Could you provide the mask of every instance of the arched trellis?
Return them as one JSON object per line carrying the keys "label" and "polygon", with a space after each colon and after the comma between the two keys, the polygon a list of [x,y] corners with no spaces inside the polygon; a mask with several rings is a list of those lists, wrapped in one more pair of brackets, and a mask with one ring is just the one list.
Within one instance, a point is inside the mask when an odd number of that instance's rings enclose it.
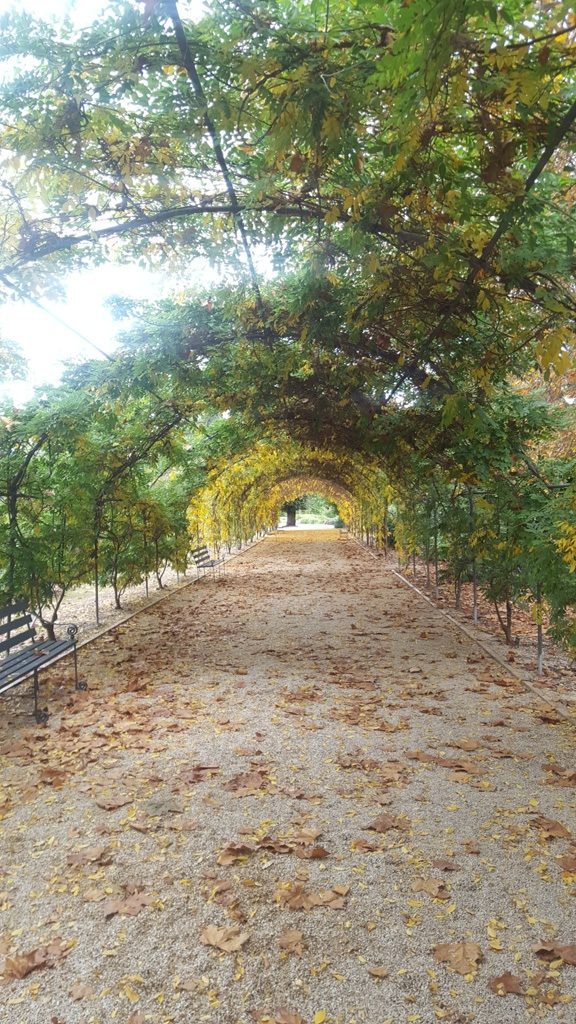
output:
{"label": "arched trellis", "polygon": [[375,460],[340,449],[321,448],[297,442],[283,434],[260,442],[234,460],[218,467],[213,471],[207,485],[191,499],[188,516],[190,529],[193,536],[216,547],[242,541],[276,524],[283,503],[312,490],[318,490],[330,497],[330,490],[337,498],[342,517],[355,530],[381,530],[391,490],[384,472]]}
{"label": "arched trellis", "polygon": [[320,494],[337,505],[342,520],[349,525],[359,516],[360,510],[352,492],[347,487],[335,480],[307,474],[298,474],[279,481],[272,485],[267,495],[268,504],[275,507],[275,516],[276,522],[284,504],[294,501],[307,494]]}

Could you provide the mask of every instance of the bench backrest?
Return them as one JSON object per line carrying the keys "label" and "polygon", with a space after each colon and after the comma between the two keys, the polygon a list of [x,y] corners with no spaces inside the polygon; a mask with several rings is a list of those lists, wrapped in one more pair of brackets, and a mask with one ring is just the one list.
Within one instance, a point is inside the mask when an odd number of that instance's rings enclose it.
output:
{"label": "bench backrest", "polygon": [[9,654],[12,649],[28,640],[33,640],[35,636],[32,614],[26,610],[27,606],[26,601],[22,600],[7,606],[0,608],[0,654],[4,653]]}
{"label": "bench backrest", "polygon": [[191,551],[193,559],[196,564],[201,566],[204,563],[211,560],[210,554],[206,546],[195,548],[192,552]]}

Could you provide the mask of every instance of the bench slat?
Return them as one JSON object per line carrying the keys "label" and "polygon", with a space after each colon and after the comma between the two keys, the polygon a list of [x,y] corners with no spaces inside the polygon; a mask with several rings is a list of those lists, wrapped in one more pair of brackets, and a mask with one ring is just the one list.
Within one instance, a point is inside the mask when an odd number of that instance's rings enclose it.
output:
{"label": "bench slat", "polygon": [[0,608],[0,619],[15,615],[16,614],[25,611],[27,607],[27,601],[24,599]]}
{"label": "bench slat", "polygon": [[16,636],[11,636],[7,639],[0,642],[0,653],[4,651],[8,651],[12,648],[26,641],[35,637],[35,629],[31,627],[24,630]]}
{"label": "bench slat", "polygon": [[66,652],[74,648],[74,642],[68,639],[54,641],[41,641],[8,658],[0,664],[0,694],[34,673],[35,669],[42,669],[57,660]]}
{"label": "bench slat", "polygon": [[10,633],[15,633],[22,626],[32,623],[32,616],[29,614],[21,615],[1,624],[0,625],[0,636]]}

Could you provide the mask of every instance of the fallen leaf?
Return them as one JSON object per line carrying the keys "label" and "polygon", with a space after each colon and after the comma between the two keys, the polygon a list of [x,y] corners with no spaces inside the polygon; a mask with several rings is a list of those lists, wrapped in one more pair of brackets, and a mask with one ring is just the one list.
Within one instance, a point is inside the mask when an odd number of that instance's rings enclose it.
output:
{"label": "fallen leaf", "polygon": [[250,854],[254,853],[254,848],[244,844],[236,844],[232,843],[222,850],[217,859],[217,864],[224,866],[228,866],[235,863],[245,861]]}
{"label": "fallen leaf", "polygon": [[379,833],[383,833],[390,830],[408,831],[411,826],[410,820],[403,816],[397,816],[387,813],[383,813],[376,818],[371,824],[365,826],[366,830],[371,830]]}
{"label": "fallen leaf", "polygon": [[460,974],[465,975],[470,974],[475,972],[478,964],[483,959],[483,955],[479,945],[475,943],[467,941],[462,941],[455,943],[445,943],[436,945],[433,950],[435,958],[441,962],[445,962]]}
{"label": "fallen leaf", "polygon": [[154,896],[141,892],[136,892],[123,899],[115,899],[107,901],[103,907],[105,917],[109,918],[115,915],[128,916],[135,916],[141,912],[146,906],[150,906],[154,901]]}
{"label": "fallen leaf", "polygon": [[54,939],[49,943],[27,953],[16,954],[15,956],[6,958],[2,975],[6,979],[22,979],[35,970],[45,967],[52,967],[60,960],[67,956],[72,947],[60,939]]}
{"label": "fallen leaf", "polygon": [[576,851],[556,858],[558,865],[565,871],[576,873]]}
{"label": "fallen leaf", "polygon": [[389,976],[389,971],[382,967],[369,967],[368,972],[371,976],[377,979],[383,979]]}
{"label": "fallen leaf", "polygon": [[201,933],[200,939],[203,944],[215,947],[226,952],[234,952],[240,949],[249,939],[250,933],[241,931],[237,928],[219,928],[213,925],[208,925]]}
{"label": "fallen leaf", "polygon": [[241,773],[230,780],[223,787],[226,791],[233,792],[239,797],[253,795],[263,788],[267,781],[267,773],[264,771],[253,771],[249,772]]}
{"label": "fallen leaf", "polygon": [[543,834],[544,838],[555,838],[572,839],[571,831],[559,822],[541,815],[532,818],[531,825],[536,828],[539,828]]}
{"label": "fallen leaf", "polygon": [[450,898],[450,894],[446,887],[444,882],[440,880],[429,878],[417,878],[412,885],[412,892],[425,892],[435,898],[445,900]]}
{"label": "fallen leaf", "polygon": [[76,982],[71,988],[68,993],[71,999],[75,1001],[79,1001],[83,999],[89,999],[95,996],[95,990],[88,985],[82,982]]}
{"label": "fallen leaf", "polygon": [[495,977],[489,980],[489,987],[491,991],[498,995],[514,994],[523,995],[524,991],[522,987],[522,979],[514,975],[509,972],[505,972],[500,976]]}
{"label": "fallen leaf", "polygon": [[316,840],[322,833],[322,829],[311,828],[313,829],[302,829],[293,836],[294,843],[306,845],[313,845]]}
{"label": "fallen leaf", "polygon": [[476,855],[480,853],[480,848],[479,843],[473,840],[462,842],[462,847],[467,853]]}
{"label": "fallen leaf", "polygon": [[270,1013],[265,1011],[252,1011],[250,1015],[256,1024],[305,1024],[304,1018],[299,1013],[290,1011],[284,1007]]}
{"label": "fallen leaf", "polygon": [[576,966],[576,944],[565,945],[551,944],[544,943],[534,949],[537,957],[548,962],[558,959],[563,961],[567,964]]}
{"label": "fallen leaf", "polygon": [[459,870],[459,865],[453,860],[449,858],[439,858],[431,862],[432,867],[436,868],[440,870],[449,871],[455,871]]}
{"label": "fallen leaf", "polygon": [[302,859],[323,859],[329,856],[328,851],[324,848],[320,846],[314,846],[316,847],[304,848],[295,849],[295,856]]}
{"label": "fallen leaf", "polygon": [[347,886],[336,885],[331,890],[324,890],[317,893],[307,892],[300,883],[291,883],[282,886],[276,893],[276,898],[279,903],[290,909],[297,910],[308,910],[318,907],[327,907],[333,909],[342,909],[345,905],[345,898],[349,890]]}
{"label": "fallen leaf", "polygon": [[104,865],[112,863],[110,852],[106,847],[87,847],[78,851],[71,852],[67,857],[67,863],[72,866],[81,866],[91,863],[95,863]]}
{"label": "fallen leaf", "polygon": [[353,840],[351,846],[354,851],[363,853],[374,852],[380,848],[376,844],[372,843],[362,838],[357,839]]}
{"label": "fallen leaf", "polygon": [[303,933],[296,929],[286,929],[281,935],[279,939],[279,944],[280,948],[289,953],[294,953],[298,955],[302,955],[304,950],[303,939]]}

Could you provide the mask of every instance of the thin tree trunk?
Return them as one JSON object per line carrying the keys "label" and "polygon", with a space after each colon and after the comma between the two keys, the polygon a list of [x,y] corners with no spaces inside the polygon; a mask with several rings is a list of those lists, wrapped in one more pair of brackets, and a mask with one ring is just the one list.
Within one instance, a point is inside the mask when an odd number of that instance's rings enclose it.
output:
{"label": "thin tree trunk", "polygon": [[511,602],[508,598],[506,601],[506,614],[507,636],[508,644],[512,645],[513,641],[512,634],[512,625],[513,607]]}
{"label": "thin tree trunk", "polygon": [[497,601],[493,602],[498,619],[507,642],[508,646],[512,646],[512,635],[511,630],[512,626],[511,605],[508,599],[506,601],[506,622],[503,618]]}

